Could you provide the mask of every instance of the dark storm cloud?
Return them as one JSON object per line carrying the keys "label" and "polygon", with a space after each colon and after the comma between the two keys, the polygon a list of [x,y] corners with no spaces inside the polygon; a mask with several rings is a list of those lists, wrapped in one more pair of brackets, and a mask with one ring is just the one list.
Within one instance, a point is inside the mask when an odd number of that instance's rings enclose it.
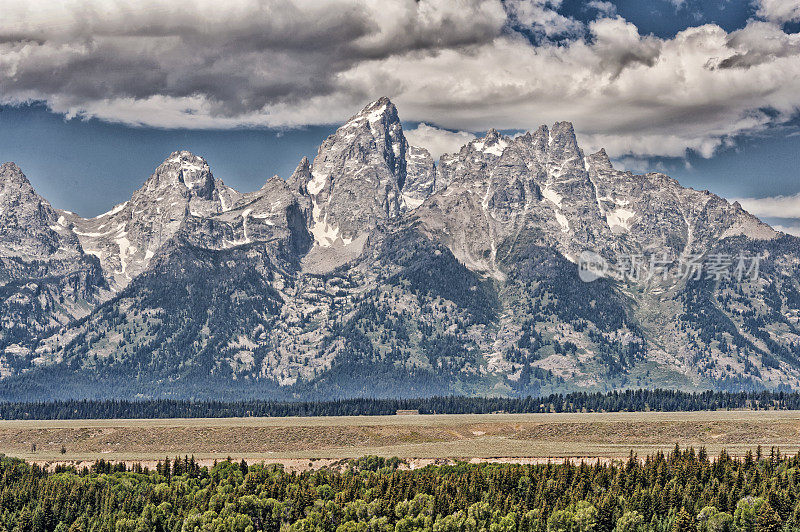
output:
{"label": "dark storm cloud", "polygon": [[222,3],[225,7],[201,2],[184,4],[180,11],[145,4],[106,12],[98,1],[65,3],[67,13],[40,14],[38,23],[29,10],[0,22],[0,48],[6,73],[0,79],[0,90],[7,97],[17,95],[22,99],[58,97],[64,101],[79,103],[85,100],[125,98],[141,99],[156,95],[179,98],[200,95],[208,100],[214,113],[231,116],[260,110],[270,104],[299,102],[306,98],[330,94],[335,88],[334,80],[342,72],[363,61],[378,60],[412,51],[425,52],[484,43],[497,36],[503,22],[496,10],[494,19],[478,2],[464,4],[453,10],[429,10],[412,2],[377,4],[346,2],[294,4],[288,2],[252,3]]}
{"label": "dark storm cloud", "polygon": [[[560,0],[384,0],[335,0],[327,3],[310,0],[188,0],[184,2],[75,0],[59,2],[7,0],[0,21],[0,103],[45,102],[54,112],[157,127],[222,128],[253,125],[290,126],[338,122],[368,101],[387,94],[397,103],[405,120],[423,121],[456,130],[525,129],[560,120],[572,120],[588,144],[607,146],[614,153],[681,155],[689,148],[707,157],[730,136],[763,129],[794,114],[800,104],[800,50],[797,35],[784,32],[779,21],[793,19],[795,11],[784,2],[761,1],[762,21],[750,21],[744,29],[729,33],[714,25],[689,28],[667,39],[645,35],[603,2],[592,2],[597,20],[583,23],[560,13]],[[416,137],[443,146],[463,136],[428,126]]]}

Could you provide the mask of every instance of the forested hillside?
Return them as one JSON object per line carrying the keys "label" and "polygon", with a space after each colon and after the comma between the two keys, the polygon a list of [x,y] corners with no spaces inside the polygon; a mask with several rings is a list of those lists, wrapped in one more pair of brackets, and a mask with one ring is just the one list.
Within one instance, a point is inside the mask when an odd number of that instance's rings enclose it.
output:
{"label": "forested hillside", "polygon": [[800,528],[798,457],[782,457],[777,450],[738,460],[723,454],[712,461],[704,451],[674,449],[673,453],[608,465],[579,463],[530,465],[466,464],[405,470],[400,460],[366,457],[343,466],[340,470],[288,474],[278,466],[251,465],[226,461],[205,469],[190,458],[160,461],[155,471],[102,462],[81,471],[61,468],[51,474],[17,459],[3,458],[0,462],[0,529],[27,531],[253,531],[257,530],[326,531],[445,531],[642,532],[773,532]]}

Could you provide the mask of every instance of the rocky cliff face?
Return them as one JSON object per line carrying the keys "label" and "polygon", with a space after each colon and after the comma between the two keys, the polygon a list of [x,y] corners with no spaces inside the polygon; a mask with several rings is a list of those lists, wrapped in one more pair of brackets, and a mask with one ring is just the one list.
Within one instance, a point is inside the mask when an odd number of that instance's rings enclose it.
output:
{"label": "rocky cliff face", "polygon": [[59,215],[44,199],[37,195],[30,183],[19,168],[14,163],[5,163],[0,168],[0,220],[3,230],[0,246],[0,256],[4,259],[12,257],[34,260],[39,259],[74,258],[82,253],[77,237],[59,222]]}
{"label": "rocky cliff face", "polygon": [[413,146],[408,146],[406,153],[406,176],[402,190],[402,194],[406,209],[411,211],[423,203],[425,199],[441,188],[437,182],[437,174],[433,159],[426,149]]}
{"label": "rocky cliff face", "polygon": [[37,194],[20,169],[11,162],[0,167],[0,375],[5,376],[15,373],[20,365],[26,364],[38,339],[89,313],[92,308],[109,297],[110,293],[98,262],[84,253],[77,237],[69,228],[66,219]]}
{"label": "rocky cliff face", "polygon": [[[288,179],[270,178],[260,190],[242,195],[215,178],[204,159],[187,152],[174,152],[127,202],[92,220],[55,210],[37,196],[15,165],[0,168],[0,292],[3,298],[3,330],[0,339],[0,395],[8,399],[75,395],[217,397],[328,397],[449,393],[533,394],[568,389],[604,389],[635,386],[738,389],[800,386],[800,246],[797,239],[774,231],[738,206],[707,192],[688,189],[662,174],[635,175],[615,169],[604,151],[587,155],[580,149],[571,124],[563,122],[512,138],[493,130],[435,164],[426,150],[408,145],[395,106],[385,97],[366,106],[323,143],[312,165],[305,157]],[[603,277],[587,283],[581,263],[589,251],[606,263]],[[717,269],[686,275],[686,259]],[[747,276],[735,275],[747,261]],[[719,274],[726,259],[729,274]]]}
{"label": "rocky cliff face", "polygon": [[78,238],[85,252],[98,257],[112,286],[117,289],[123,288],[135,277],[144,271],[157,251],[180,231],[191,218],[208,218],[234,205],[242,195],[213,178],[206,160],[185,151],[172,153],[155,171],[139,190],[135,192],[129,201],[116,206],[110,211],[92,219],[83,219],[70,213],[62,213],[68,226]]}
{"label": "rocky cliff face", "polygon": [[402,189],[406,178],[406,157],[407,145],[396,109],[388,99],[382,98],[366,107],[323,143],[313,163],[312,176],[306,187],[312,199],[313,207],[311,231],[318,245],[324,247],[336,244],[349,244],[359,236],[370,232],[377,226],[400,215],[403,209]]}

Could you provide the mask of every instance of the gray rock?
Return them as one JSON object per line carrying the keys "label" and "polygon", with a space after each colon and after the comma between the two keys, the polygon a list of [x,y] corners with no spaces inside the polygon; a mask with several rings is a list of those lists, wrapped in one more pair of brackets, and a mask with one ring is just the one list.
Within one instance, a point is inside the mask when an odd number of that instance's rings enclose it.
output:
{"label": "gray rock", "polygon": [[84,253],[78,240],[69,228],[65,219],[45,200],[38,195],[20,169],[12,163],[5,163],[0,168],[0,377],[14,372],[18,357],[31,355],[33,346],[42,335],[46,335],[89,313],[92,308],[111,296],[97,260]]}
{"label": "gray rock", "polygon": [[[692,190],[660,173],[637,175],[615,169],[604,150],[585,156],[569,123],[563,122],[512,138],[493,130],[434,163],[427,150],[407,145],[395,105],[384,97],[365,107],[323,142],[312,165],[305,157],[286,180],[273,176],[257,191],[241,194],[214,177],[204,159],[187,152],[174,152],[127,202],[92,220],[56,210],[38,196],[14,164],[0,166],[0,311],[0,377],[35,371],[46,384],[53,367],[87,373],[100,382],[111,375],[131,375],[126,387],[107,394],[214,395],[216,389],[240,389],[242,394],[323,393],[326,398],[357,394],[450,393],[541,393],[566,390],[665,385],[657,375],[670,375],[669,386],[732,388],[800,386],[800,286],[800,239],[780,234],[736,205],[708,192]],[[703,277],[696,281],[678,277],[680,257],[745,254],[763,257],[759,276],[739,282]],[[667,256],[672,277],[628,278],[615,270],[622,256]],[[596,253],[613,266],[607,277],[585,284],[578,275],[578,259],[585,250]]]}
{"label": "gray rock", "polygon": [[385,97],[365,106],[361,112],[351,118],[322,144],[312,166],[312,178],[306,186],[313,203],[313,222],[310,230],[319,246],[345,245],[403,212],[402,190],[406,177],[406,151],[408,147],[395,106]]}

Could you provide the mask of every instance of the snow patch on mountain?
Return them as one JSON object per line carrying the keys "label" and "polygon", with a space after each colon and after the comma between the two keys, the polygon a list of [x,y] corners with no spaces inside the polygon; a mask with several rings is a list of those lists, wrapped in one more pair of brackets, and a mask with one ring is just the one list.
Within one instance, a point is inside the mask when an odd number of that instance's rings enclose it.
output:
{"label": "snow patch on mountain", "polygon": [[541,191],[543,197],[555,205],[556,207],[561,208],[562,206],[563,197],[555,191],[550,188],[549,186],[545,186]]}
{"label": "snow patch on mountain", "polygon": [[311,174],[313,179],[308,183],[307,188],[308,191],[312,196],[320,193],[324,187],[327,179],[327,176],[317,173],[312,170]]}
{"label": "snow patch on mountain", "polygon": [[569,222],[566,216],[565,216],[560,212],[556,210],[555,215],[557,221],[561,227],[562,232],[566,233],[570,232],[570,227]]}
{"label": "snow patch on mountain", "polygon": [[127,204],[128,203],[127,201],[122,203],[115,206],[115,207],[108,211],[95,217],[97,219],[106,217],[111,216],[123,210]]}
{"label": "snow patch on mountain", "polygon": [[605,214],[607,223],[612,230],[617,230],[630,231],[632,220],[636,214],[634,211],[624,208],[618,208]]}

